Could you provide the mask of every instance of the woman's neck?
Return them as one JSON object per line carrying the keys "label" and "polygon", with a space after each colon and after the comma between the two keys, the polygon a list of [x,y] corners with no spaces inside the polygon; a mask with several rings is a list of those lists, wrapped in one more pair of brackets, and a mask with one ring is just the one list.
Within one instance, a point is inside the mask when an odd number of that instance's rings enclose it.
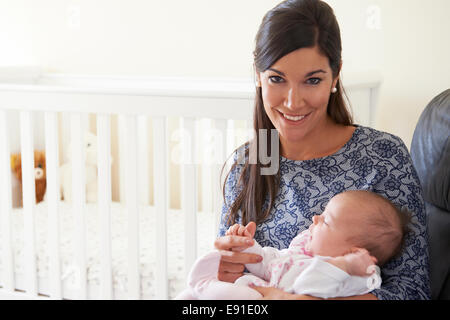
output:
{"label": "woman's neck", "polygon": [[286,141],[280,135],[281,155],[286,158],[292,160],[309,160],[324,157],[333,154],[342,148],[348,141],[352,137],[355,127],[351,126],[345,126],[334,123],[330,118],[323,126],[318,127],[318,129],[306,136],[300,141]]}

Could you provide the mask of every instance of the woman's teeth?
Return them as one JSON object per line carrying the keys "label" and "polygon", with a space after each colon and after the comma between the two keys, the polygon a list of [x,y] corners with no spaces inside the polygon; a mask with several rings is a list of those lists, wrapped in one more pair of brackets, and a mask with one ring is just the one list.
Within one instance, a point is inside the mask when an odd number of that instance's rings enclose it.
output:
{"label": "woman's teeth", "polygon": [[297,121],[301,120],[306,117],[306,115],[302,116],[291,116],[283,114],[284,117],[289,120],[293,121]]}

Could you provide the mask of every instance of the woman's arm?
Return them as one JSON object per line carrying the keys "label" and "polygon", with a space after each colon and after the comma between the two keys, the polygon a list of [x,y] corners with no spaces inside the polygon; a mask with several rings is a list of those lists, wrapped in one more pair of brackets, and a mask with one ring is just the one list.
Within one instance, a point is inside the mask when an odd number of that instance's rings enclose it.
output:
{"label": "woman's arm", "polygon": [[[280,289],[272,287],[260,287],[252,286],[252,288],[259,292],[263,297],[262,299],[267,300],[326,300],[324,299],[307,295],[300,295],[288,293]],[[328,300],[379,300],[376,296],[370,293],[366,294],[357,296],[344,297],[325,299]]]}
{"label": "woman's arm", "polygon": [[[402,251],[401,255],[394,258],[381,268],[383,284],[380,289],[376,289],[372,293],[380,299],[387,300],[401,299],[406,300],[430,299],[428,248],[425,208],[421,186],[410,156],[406,147],[399,137],[391,136],[389,143],[384,140],[374,141],[373,150],[380,160],[377,165],[386,169],[384,173],[381,169],[375,177],[376,184],[373,185],[374,191],[382,195],[401,208],[406,208],[412,215],[412,220],[409,226],[410,231],[405,240],[405,247]],[[381,142],[377,147],[377,142]]]}
{"label": "woman's arm", "polygon": [[374,295],[370,293],[364,295],[345,297],[333,298],[327,299],[330,300],[378,300],[378,298]]}

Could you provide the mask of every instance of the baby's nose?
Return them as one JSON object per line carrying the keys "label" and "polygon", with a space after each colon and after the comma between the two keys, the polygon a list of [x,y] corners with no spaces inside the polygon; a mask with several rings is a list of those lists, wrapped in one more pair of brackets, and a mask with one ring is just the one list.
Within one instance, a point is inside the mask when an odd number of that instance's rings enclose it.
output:
{"label": "baby's nose", "polygon": [[312,219],[313,223],[313,224],[317,224],[318,222],[318,216],[316,215],[314,215]]}

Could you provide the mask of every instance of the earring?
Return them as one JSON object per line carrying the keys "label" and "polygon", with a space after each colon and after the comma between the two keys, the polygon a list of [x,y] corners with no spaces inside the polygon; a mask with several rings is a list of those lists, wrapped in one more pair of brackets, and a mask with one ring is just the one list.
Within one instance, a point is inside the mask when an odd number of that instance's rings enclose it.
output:
{"label": "earring", "polygon": [[337,88],[335,87],[333,88],[332,88],[331,92],[334,93],[338,92],[337,91]]}

